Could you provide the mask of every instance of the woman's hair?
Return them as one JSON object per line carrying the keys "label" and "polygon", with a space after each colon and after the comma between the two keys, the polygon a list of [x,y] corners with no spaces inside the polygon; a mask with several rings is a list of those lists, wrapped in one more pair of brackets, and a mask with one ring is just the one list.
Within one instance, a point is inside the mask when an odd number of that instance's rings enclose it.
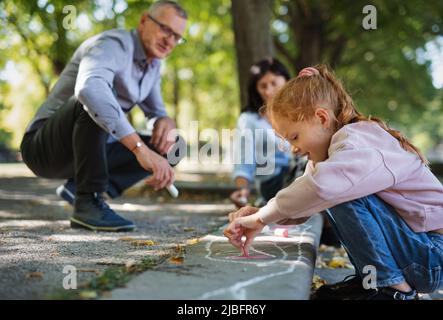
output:
{"label": "woman's hair", "polygon": [[282,87],[269,104],[262,112],[266,111],[272,120],[275,116],[285,117],[295,121],[304,121],[309,120],[313,117],[317,107],[322,106],[331,108],[336,118],[336,131],[345,125],[361,121],[373,121],[377,123],[385,130],[398,140],[404,150],[417,154],[427,166],[428,162],[420,150],[416,147],[398,131],[390,128],[385,122],[378,118],[370,116],[366,117],[357,110],[351,97],[346,91],[341,83],[332,72],[324,65],[318,65],[310,68],[313,72],[308,71],[291,80]]}
{"label": "woman's hair", "polygon": [[257,90],[257,83],[266,73],[270,72],[276,75],[284,77],[287,82],[290,78],[290,74],[286,67],[276,58],[268,58],[260,61],[251,66],[250,71],[250,75],[248,83],[248,102],[246,106],[240,111],[243,112],[249,111],[259,113],[259,108],[263,106],[264,102],[262,98]]}

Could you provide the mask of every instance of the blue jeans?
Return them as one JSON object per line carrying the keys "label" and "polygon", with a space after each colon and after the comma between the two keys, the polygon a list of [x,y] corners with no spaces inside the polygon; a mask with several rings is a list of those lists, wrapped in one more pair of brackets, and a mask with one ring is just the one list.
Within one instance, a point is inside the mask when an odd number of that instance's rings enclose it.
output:
{"label": "blue jeans", "polygon": [[415,233],[397,213],[394,208],[375,195],[370,195],[359,199],[340,204],[326,211],[327,215],[358,274],[363,278],[369,274],[363,271],[365,266],[371,265],[375,267],[376,273],[376,287],[388,287],[405,281],[418,292],[427,293],[433,292],[443,286],[442,272],[443,264],[443,235],[431,232]]}

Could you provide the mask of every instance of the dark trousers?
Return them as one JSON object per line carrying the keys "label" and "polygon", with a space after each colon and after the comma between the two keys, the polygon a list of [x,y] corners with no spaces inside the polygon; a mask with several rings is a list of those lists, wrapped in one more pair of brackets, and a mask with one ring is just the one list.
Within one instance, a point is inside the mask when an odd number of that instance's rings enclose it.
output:
{"label": "dark trousers", "polygon": [[289,173],[289,168],[287,167],[282,167],[280,173],[272,178],[260,183],[259,186],[259,192],[263,198],[266,202],[273,198],[277,193],[279,191],[283,188],[284,188],[287,182],[287,180],[290,180]]}
{"label": "dark trousers", "polygon": [[[22,158],[26,165],[38,176],[56,179],[69,179],[75,183],[76,191],[82,193],[107,192],[113,197],[119,196],[125,189],[151,174],[139,165],[134,155],[125,147],[121,143],[117,142],[107,144],[108,134],[92,120],[91,116],[83,109],[83,105],[73,97],[72,97],[37,129],[24,135],[21,145]],[[144,141],[152,150],[156,150],[149,142],[150,136],[141,136]]]}

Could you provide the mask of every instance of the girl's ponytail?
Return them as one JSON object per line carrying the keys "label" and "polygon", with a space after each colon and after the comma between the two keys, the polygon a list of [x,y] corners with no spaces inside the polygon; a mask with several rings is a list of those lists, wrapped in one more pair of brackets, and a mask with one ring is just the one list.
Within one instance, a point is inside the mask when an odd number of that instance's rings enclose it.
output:
{"label": "girl's ponytail", "polygon": [[341,83],[325,65],[319,65],[315,67],[319,72],[320,75],[330,83],[337,95],[337,107],[334,113],[336,117],[338,126],[339,128],[347,124],[362,121],[372,121],[376,122],[385,130],[398,140],[402,148],[407,151],[417,154],[425,165],[429,164],[428,160],[424,156],[417,147],[412,144],[400,131],[390,128],[385,122],[378,118],[370,116],[366,117],[359,112],[356,108],[351,97],[346,91]]}
{"label": "girl's ponytail", "polygon": [[297,121],[302,121],[311,118],[314,114],[316,108],[324,102],[332,109],[336,119],[336,130],[348,124],[360,121],[373,121],[379,124],[385,130],[398,140],[402,148],[407,151],[417,154],[426,166],[428,162],[422,153],[407,139],[398,131],[391,128],[383,121],[375,117],[367,117],[363,115],[357,110],[351,97],[346,91],[341,83],[327,66],[323,65],[317,65],[314,67],[309,67],[304,69],[300,72],[298,77],[291,80],[276,94],[270,104],[271,114],[279,114]]}

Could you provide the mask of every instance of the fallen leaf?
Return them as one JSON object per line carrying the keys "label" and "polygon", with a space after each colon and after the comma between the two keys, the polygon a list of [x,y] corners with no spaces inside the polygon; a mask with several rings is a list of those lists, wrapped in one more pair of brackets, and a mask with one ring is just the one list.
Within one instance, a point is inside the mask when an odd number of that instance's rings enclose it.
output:
{"label": "fallen leaf", "polygon": [[94,291],[81,291],[79,294],[80,298],[85,299],[92,299],[97,298],[97,293]]}
{"label": "fallen leaf", "polygon": [[328,283],[327,282],[327,281],[323,279],[317,275],[314,275],[313,277],[312,286],[311,286],[313,290],[316,290],[322,286]]}
{"label": "fallen leaf", "polygon": [[97,275],[99,275],[102,273],[97,269],[77,269],[78,272],[94,273]]}
{"label": "fallen leaf", "polygon": [[186,244],[189,245],[193,245],[198,243],[199,241],[199,239],[195,238],[194,239],[190,239],[186,241]]}
{"label": "fallen leaf", "polygon": [[174,256],[169,259],[169,262],[175,264],[179,265],[183,264],[184,260],[185,259],[181,256]]}
{"label": "fallen leaf", "polygon": [[341,257],[333,257],[328,263],[328,267],[333,268],[345,268],[346,264],[347,264],[347,260],[345,258]]}
{"label": "fallen leaf", "polygon": [[131,242],[131,245],[136,246],[152,246],[156,244],[154,241],[150,240],[135,240]]}
{"label": "fallen leaf", "polygon": [[26,278],[41,278],[43,277],[43,273],[41,272],[31,272],[26,274]]}
{"label": "fallen leaf", "polygon": [[59,256],[59,252],[58,251],[54,251],[49,254],[51,257]]}

